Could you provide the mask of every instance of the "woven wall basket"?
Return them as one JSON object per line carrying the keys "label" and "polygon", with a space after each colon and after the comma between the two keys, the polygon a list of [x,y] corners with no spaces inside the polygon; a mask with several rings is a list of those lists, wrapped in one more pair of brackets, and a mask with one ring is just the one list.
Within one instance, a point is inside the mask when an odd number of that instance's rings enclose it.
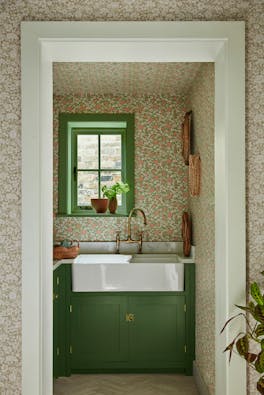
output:
{"label": "woven wall basket", "polygon": [[182,232],[183,246],[183,250],[184,256],[188,257],[190,255],[191,247],[191,220],[189,215],[188,212],[183,212],[182,219]]}
{"label": "woven wall basket", "polygon": [[201,174],[201,163],[200,156],[201,155],[198,154],[194,155],[189,155],[189,182],[190,192],[191,196],[199,196],[200,194]]}
{"label": "woven wall basket", "polygon": [[184,120],[182,124],[182,155],[184,159],[184,162],[187,166],[189,163],[190,146],[191,144],[190,140],[191,136],[191,117],[192,111],[188,111],[190,112],[185,113]]}

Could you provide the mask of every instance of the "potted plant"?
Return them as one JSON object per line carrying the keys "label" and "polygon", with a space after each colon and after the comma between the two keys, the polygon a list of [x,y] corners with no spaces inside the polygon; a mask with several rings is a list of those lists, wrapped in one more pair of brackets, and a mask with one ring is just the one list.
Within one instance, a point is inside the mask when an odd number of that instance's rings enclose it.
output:
{"label": "potted plant", "polygon": [[102,188],[103,196],[109,199],[108,207],[109,211],[111,214],[115,214],[117,207],[117,195],[119,195],[123,193],[127,193],[129,190],[129,184],[121,182],[117,182],[113,185],[111,187],[107,187],[105,184]]}
{"label": "potted plant", "polygon": [[96,213],[105,213],[107,209],[108,205],[108,199],[104,198],[91,198],[91,203],[92,207],[96,210]]}
{"label": "potted plant", "polygon": [[[262,374],[258,380],[256,387],[260,394],[264,395],[264,317],[264,296],[261,292],[258,284],[255,282],[251,284],[250,289],[251,296],[254,301],[250,300],[246,306],[235,305],[243,311],[232,317],[226,322],[221,332],[222,333],[232,320],[241,315],[246,322],[246,332],[240,332],[226,348],[224,351],[229,351],[229,360],[230,362],[235,346],[235,352],[237,352],[239,356],[246,360],[248,365],[259,373]],[[250,349],[252,345],[255,345],[253,353]],[[260,274],[264,275],[264,271]]]}

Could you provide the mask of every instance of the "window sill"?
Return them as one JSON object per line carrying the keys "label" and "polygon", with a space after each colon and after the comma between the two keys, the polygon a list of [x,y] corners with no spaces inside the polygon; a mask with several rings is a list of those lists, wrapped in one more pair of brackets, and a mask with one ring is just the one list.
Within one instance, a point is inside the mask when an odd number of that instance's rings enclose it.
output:
{"label": "window sill", "polygon": [[81,213],[63,214],[56,214],[56,217],[108,217],[112,218],[123,217],[128,217],[129,214],[124,214],[118,213],[114,214],[108,213],[97,213],[93,212],[89,213],[85,212],[87,213]]}

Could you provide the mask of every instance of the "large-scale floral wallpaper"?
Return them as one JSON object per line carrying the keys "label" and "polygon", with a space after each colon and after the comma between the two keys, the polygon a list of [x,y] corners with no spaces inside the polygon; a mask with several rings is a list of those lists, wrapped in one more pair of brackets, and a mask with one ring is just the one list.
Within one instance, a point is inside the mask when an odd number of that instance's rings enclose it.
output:
{"label": "large-scale floral wallpaper", "polygon": [[[129,21],[190,21],[195,20],[207,21],[244,20],[246,24],[246,164],[247,190],[247,280],[260,279],[260,272],[263,268],[263,253],[264,237],[263,220],[264,216],[263,191],[264,158],[263,153],[263,95],[263,50],[264,34],[263,23],[264,5],[262,0],[224,0],[220,2],[216,0],[194,0],[182,1],[160,0],[146,1],[142,0],[128,1],[119,0],[113,1],[100,0],[96,1],[65,0],[40,2],[35,0],[3,0],[0,5],[0,19],[1,33],[0,37],[1,65],[1,94],[0,98],[1,126],[0,140],[1,220],[0,237],[1,243],[0,292],[0,393],[7,395],[21,395],[21,244],[21,109],[20,70],[20,21],[115,21],[120,20]],[[255,382],[251,371],[248,382],[248,394],[256,395]],[[204,313],[209,317],[211,309]]]}
{"label": "large-scale floral wallpaper", "polygon": [[[147,215],[148,224],[145,230],[144,239],[150,241],[168,241],[181,240],[181,216],[183,211],[187,209],[188,200],[187,169],[183,163],[181,155],[181,125],[186,109],[184,105],[185,97],[149,96],[134,97],[130,96],[89,96],[68,95],[64,96],[54,96],[54,208],[55,214],[58,206],[58,116],[59,112],[84,113],[135,113],[135,206],[143,209]],[[90,217],[83,218],[59,217],[54,220],[55,228],[55,239],[72,238],[82,240],[114,240],[117,229],[122,231],[122,237],[126,237],[126,228],[127,218],[94,218]]]}

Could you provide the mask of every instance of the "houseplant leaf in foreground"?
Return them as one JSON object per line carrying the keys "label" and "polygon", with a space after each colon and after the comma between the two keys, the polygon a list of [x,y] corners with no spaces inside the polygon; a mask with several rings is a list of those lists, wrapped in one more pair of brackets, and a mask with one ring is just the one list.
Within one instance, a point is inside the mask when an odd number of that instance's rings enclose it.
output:
{"label": "houseplant leaf in foreground", "polygon": [[[235,352],[246,361],[248,365],[262,375],[264,373],[264,298],[257,283],[253,282],[250,287],[250,293],[253,300],[249,301],[246,306],[235,305],[244,312],[240,313],[230,318],[225,324],[221,332],[221,334],[232,321],[242,316],[246,323],[246,333],[240,333],[236,335],[232,342],[227,346],[224,352],[229,351],[229,362],[231,359],[232,353]],[[260,394],[264,395],[264,374],[258,380],[256,387]],[[254,352],[249,351],[254,344]],[[264,271],[260,274],[264,275]]]}

